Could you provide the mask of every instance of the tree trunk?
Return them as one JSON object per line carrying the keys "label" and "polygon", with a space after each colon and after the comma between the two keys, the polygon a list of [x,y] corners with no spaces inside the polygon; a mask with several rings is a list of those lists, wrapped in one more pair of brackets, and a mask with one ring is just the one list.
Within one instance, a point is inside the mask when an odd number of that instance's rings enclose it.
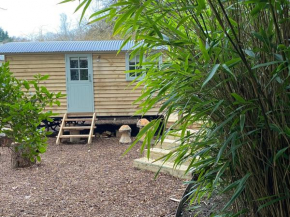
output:
{"label": "tree trunk", "polygon": [[11,146],[11,162],[12,168],[17,168],[28,167],[33,165],[37,162],[35,161],[33,162],[29,159],[23,156],[24,152],[25,154],[25,149],[17,149],[18,143],[12,143]]}

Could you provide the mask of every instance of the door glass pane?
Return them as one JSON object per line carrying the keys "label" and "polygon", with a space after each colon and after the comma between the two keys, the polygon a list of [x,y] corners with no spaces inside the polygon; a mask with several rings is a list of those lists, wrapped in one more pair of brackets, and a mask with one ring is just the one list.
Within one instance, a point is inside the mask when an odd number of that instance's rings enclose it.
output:
{"label": "door glass pane", "polygon": [[135,78],[133,77],[135,77],[135,73],[129,73],[129,77]]}
{"label": "door glass pane", "polygon": [[135,66],[129,66],[129,70],[135,70]]}
{"label": "door glass pane", "polygon": [[88,69],[81,69],[80,72],[80,80],[88,80]]}
{"label": "door glass pane", "polygon": [[87,58],[81,57],[80,60],[80,68],[88,68],[88,62]]}
{"label": "door glass pane", "polygon": [[78,68],[78,58],[70,58],[70,68]]}
{"label": "door glass pane", "polygon": [[77,69],[72,69],[70,70],[71,76],[71,80],[79,80],[79,73]]}

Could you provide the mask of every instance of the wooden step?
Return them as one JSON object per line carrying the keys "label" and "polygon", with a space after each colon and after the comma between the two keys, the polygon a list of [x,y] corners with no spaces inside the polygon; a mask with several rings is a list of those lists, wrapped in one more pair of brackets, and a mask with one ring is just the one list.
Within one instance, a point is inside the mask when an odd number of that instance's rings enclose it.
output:
{"label": "wooden step", "polygon": [[[60,143],[60,139],[65,138],[70,138],[71,140],[75,140],[72,138],[88,138],[88,144],[91,144],[92,142],[92,138],[95,137],[93,134],[96,127],[95,125],[96,119],[96,113],[92,113],[88,114],[80,113],[75,114],[69,113],[65,113],[63,117],[62,121],[57,138],[56,143],[58,146]],[[90,122],[90,126],[65,126],[65,123],[68,122],[72,122],[74,121],[78,122],[79,121],[86,121]],[[80,135],[78,131],[83,130],[85,129],[89,129],[90,130],[89,134],[85,135],[84,134]],[[71,134],[69,135],[63,135],[63,132],[66,130],[70,131]],[[73,118],[69,118],[69,114],[71,117]],[[77,117],[79,116],[80,118]],[[90,117],[87,116],[92,116]]]}
{"label": "wooden step", "polygon": [[180,145],[180,141],[178,141],[170,139],[164,139],[163,143],[161,145],[161,142],[158,142],[156,146],[153,148],[159,148],[168,150],[172,150],[176,148]]}
{"label": "wooden step", "polygon": [[[89,138],[90,135],[86,134],[81,134],[83,135],[79,134],[81,135],[61,135],[60,138]],[[95,137],[95,135],[91,135],[91,137]]]}
{"label": "wooden step", "polygon": [[[160,160],[158,161],[162,162],[166,159],[165,158],[161,159],[160,158],[161,158],[166,155],[170,153],[171,151],[169,150],[157,148],[151,148],[150,151],[150,159],[154,160],[158,160],[159,158]],[[176,159],[176,155],[173,154],[166,162],[174,163]],[[189,158],[183,162],[182,165],[189,166],[192,160],[192,158]],[[147,153],[147,149],[145,149],[144,152],[144,156],[146,159]]]}
{"label": "wooden step", "polygon": [[[181,132],[183,131],[180,130],[178,131],[169,132],[166,136],[166,139],[175,140],[179,140],[181,136]],[[191,129],[187,129],[185,132],[184,136],[187,136],[187,133],[194,134],[198,133],[198,130],[194,129],[196,130]]]}
{"label": "wooden step", "polygon": [[157,161],[158,162],[154,162],[154,160],[143,157],[144,158],[136,159],[133,162],[133,166],[136,168],[144,170],[148,170],[153,172],[157,172],[160,170],[161,173],[164,173],[169,174],[173,176],[187,180],[189,180],[191,179],[191,175],[189,173],[185,174],[186,170],[187,170],[187,166],[183,165],[175,167],[173,163],[167,162],[165,163]]}
{"label": "wooden step", "polygon": [[[91,126],[66,126],[62,128],[65,130],[78,130],[91,129]],[[97,126],[94,126],[94,130],[96,127]]]}

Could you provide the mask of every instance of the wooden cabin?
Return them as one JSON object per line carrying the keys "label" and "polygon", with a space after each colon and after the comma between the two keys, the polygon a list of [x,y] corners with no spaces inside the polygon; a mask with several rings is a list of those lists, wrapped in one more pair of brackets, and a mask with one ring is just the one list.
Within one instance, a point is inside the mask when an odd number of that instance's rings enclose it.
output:
{"label": "wooden cabin", "polygon": [[[98,117],[106,117],[133,116],[136,109],[136,105],[132,105],[133,101],[137,99],[140,95],[142,87],[133,91],[133,86],[128,86],[137,75],[125,73],[125,71],[134,68],[138,61],[138,57],[129,61],[129,52],[133,45],[133,42],[129,42],[124,46],[119,54],[116,54],[124,41],[119,40],[117,41],[62,41],[40,42],[17,42],[7,43],[0,47],[0,54],[5,55],[5,61],[9,61],[11,70],[17,78],[30,80],[35,74],[50,75],[49,79],[43,83],[51,92],[61,92],[67,96],[61,100],[61,107],[53,107],[53,111],[60,114],[82,112],[95,112]],[[146,115],[157,115],[157,109],[154,109]]]}
{"label": "wooden cabin", "polygon": [[[131,104],[140,96],[142,87],[133,90],[133,86],[128,86],[133,79],[137,76],[133,73],[125,73],[126,70],[135,68],[140,58],[129,58],[131,48],[134,46],[134,42],[129,42],[118,52],[123,42],[122,40],[115,40],[113,41],[60,41],[38,42],[11,42],[0,46],[0,55],[5,55],[5,61],[9,61],[11,70],[18,79],[32,79],[35,74],[50,75],[49,79],[43,82],[49,91],[54,92],[61,92],[67,95],[61,100],[61,106],[52,108],[53,112],[58,113],[61,117],[67,113],[94,113],[98,119],[105,118],[109,118],[114,119],[122,117],[132,117],[137,109],[138,105]],[[158,109],[155,108],[145,115],[152,117],[157,116]]]}

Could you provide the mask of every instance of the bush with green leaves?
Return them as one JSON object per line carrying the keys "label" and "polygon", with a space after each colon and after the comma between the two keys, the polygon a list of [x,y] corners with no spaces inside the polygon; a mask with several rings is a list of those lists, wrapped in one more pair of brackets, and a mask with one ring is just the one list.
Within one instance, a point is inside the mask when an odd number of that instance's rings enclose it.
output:
{"label": "bush with green leaves", "polygon": [[[0,68],[0,133],[4,133],[17,144],[14,151],[23,150],[23,157],[29,159],[34,162],[35,160],[41,161],[40,154],[46,152],[47,142],[46,135],[49,133],[43,128],[39,128],[42,121],[47,120],[53,121],[49,117],[54,114],[50,111],[44,111],[47,106],[57,105],[61,104],[57,99],[63,96],[60,92],[56,94],[55,93],[51,93],[43,86],[39,85],[40,82],[46,80],[48,76],[35,75],[33,79],[28,81],[15,78],[9,68],[9,63],[4,63]],[[7,130],[4,128],[10,128],[11,130]]]}
{"label": "bush with green leaves", "polygon": [[[290,212],[290,148],[290,97],[289,93],[290,69],[289,61],[290,55],[290,37],[289,0],[226,1],[216,0],[182,0],[178,1],[166,0],[162,1],[142,0],[121,0],[116,3],[91,15],[91,22],[106,19],[115,21],[114,34],[123,34],[126,39],[124,44],[129,40],[135,40],[139,45],[135,47],[133,54],[140,54],[140,63],[148,69],[146,77],[142,82],[145,86],[143,94],[139,99],[142,103],[141,113],[145,113],[156,104],[161,104],[159,112],[167,117],[174,112],[184,115],[174,127],[182,130],[181,144],[173,154],[177,156],[175,164],[179,164],[189,157],[193,159],[188,170],[200,176],[194,181],[191,196],[192,202],[211,195],[215,191],[221,194],[230,194],[230,198],[223,209],[218,211],[219,216],[237,216],[241,215],[287,217]],[[152,122],[142,130],[137,138],[146,132],[147,138],[144,142],[141,150],[150,145],[150,140],[156,132],[162,141],[169,131],[158,131],[161,119]],[[197,120],[204,125],[197,134],[186,134],[185,129]],[[166,48],[163,50],[164,62],[160,69],[151,64],[161,53],[155,52],[160,45]],[[79,8],[84,5],[83,14],[92,0],[83,0]],[[148,56],[146,62],[142,61],[144,55]]]}

